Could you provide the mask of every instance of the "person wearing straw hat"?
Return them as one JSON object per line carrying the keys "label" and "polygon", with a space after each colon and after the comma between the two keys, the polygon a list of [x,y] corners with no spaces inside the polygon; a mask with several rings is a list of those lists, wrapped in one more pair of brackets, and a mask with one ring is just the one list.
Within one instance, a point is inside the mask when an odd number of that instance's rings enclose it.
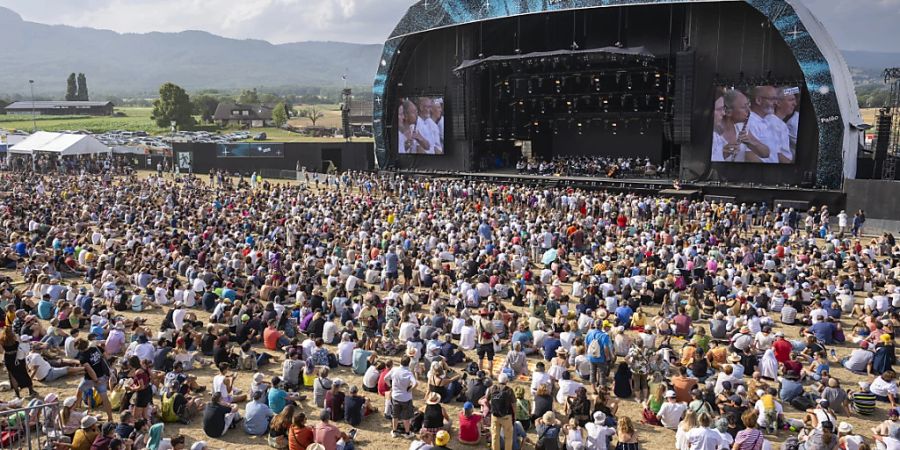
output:
{"label": "person wearing straw hat", "polygon": [[451,426],[451,419],[445,408],[441,404],[441,395],[435,392],[430,392],[425,395],[425,405],[419,409],[423,416],[423,429],[432,433],[436,433],[444,429],[449,430]]}

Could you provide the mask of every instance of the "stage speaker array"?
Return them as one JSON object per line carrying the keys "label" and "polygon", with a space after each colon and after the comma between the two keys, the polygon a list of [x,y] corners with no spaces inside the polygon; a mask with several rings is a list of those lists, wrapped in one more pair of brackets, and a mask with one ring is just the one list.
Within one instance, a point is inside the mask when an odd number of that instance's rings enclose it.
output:
{"label": "stage speaker array", "polygon": [[877,131],[875,145],[875,160],[882,161],[886,158],[889,147],[891,136],[892,118],[894,117],[890,113],[884,110],[881,110],[878,115],[876,121],[876,129]]}
{"label": "stage speaker array", "polygon": [[890,146],[893,116],[887,109],[881,109],[876,118],[876,137],[874,145],[873,179],[882,179],[884,169],[888,151]]}
{"label": "stage speaker array", "polygon": [[455,140],[466,140],[468,135],[468,127],[466,121],[466,107],[465,82],[464,77],[451,77],[450,82],[450,100],[449,111],[452,119],[451,123],[452,137]]}
{"label": "stage speaker array", "polygon": [[672,141],[677,144],[686,144],[691,142],[693,92],[694,86],[695,56],[695,52],[691,50],[676,53],[675,82],[675,99],[673,111],[673,120]]}

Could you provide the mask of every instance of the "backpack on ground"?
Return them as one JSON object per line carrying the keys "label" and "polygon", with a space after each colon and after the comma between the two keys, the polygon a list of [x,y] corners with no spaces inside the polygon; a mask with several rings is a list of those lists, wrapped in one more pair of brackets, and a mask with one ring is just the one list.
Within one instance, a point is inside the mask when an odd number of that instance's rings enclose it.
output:
{"label": "backpack on ground", "polygon": [[790,401],[791,406],[801,411],[805,411],[814,407],[815,407],[815,402],[806,395],[799,395]]}

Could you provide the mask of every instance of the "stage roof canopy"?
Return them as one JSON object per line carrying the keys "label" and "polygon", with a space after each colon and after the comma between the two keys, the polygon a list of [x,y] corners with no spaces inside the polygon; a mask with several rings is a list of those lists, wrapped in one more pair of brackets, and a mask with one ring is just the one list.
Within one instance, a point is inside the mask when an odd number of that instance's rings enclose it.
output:
{"label": "stage roof canopy", "polygon": [[110,148],[103,144],[94,137],[87,135],[56,133],[39,131],[33,134],[24,140],[10,148],[9,152],[15,154],[33,154],[36,152],[43,152],[52,153],[62,156],[67,156],[93,154],[106,154],[110,152]]}

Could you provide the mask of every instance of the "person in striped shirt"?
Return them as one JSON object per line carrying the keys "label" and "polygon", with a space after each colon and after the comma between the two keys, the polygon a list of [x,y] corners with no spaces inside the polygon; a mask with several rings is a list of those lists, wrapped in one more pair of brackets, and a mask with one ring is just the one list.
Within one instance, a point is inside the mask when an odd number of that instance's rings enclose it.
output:
{"label": "person in striped shirt", "polygon": [[[852,409],[860,415],[870,415],[874,412],[876,404],[876,396],[870,391],[870,382],[863,381],[859,382],[860,390],[850,394]],[[897,411],[893,409],[890,411]]]}

